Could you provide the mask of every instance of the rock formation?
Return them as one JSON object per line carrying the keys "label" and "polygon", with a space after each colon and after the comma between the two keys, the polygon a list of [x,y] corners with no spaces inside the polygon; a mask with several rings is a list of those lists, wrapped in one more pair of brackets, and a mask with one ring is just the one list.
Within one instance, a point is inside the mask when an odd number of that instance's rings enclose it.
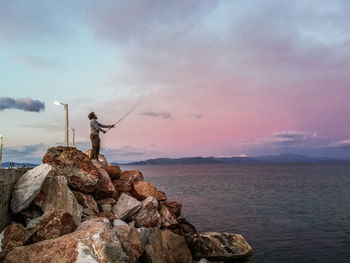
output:
{"label": "rock formation", "polygon": [[201,262],[217,261],[232,262],[247,261],[252,254],[252,249],[241,235],[228,233],[210,233],[198,234],[195,228],[181,214],[182,205],[175,201],[169,201],[164,193],[158,190],[155,185],[145,182],[143,174],[139,170],[121,171],[118,166],[109,164],[103,155],[99,157],[99,163],[95,160],[91,161],[87,155],[73,147],[59,147],[49,148],[43,159],[43,164],[29,171],[17,182],[12,195],[11,208],[15,215],[13,224],[6,227],[0,235],[0,262],[12,263],[16,262],[33,263],[55,262],[60,263],[73,262],[168,263],[190,263],[194,260]]}

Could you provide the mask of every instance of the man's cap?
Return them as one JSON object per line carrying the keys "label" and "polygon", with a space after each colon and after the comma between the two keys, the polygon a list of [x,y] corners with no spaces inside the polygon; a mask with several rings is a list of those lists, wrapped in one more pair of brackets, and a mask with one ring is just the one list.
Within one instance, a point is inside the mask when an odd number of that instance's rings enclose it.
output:
{"label": "man's cap", "polygon": [[88,116],[89,119],[92,119],[97,116],[96,115],[94,112],[91,112]]}

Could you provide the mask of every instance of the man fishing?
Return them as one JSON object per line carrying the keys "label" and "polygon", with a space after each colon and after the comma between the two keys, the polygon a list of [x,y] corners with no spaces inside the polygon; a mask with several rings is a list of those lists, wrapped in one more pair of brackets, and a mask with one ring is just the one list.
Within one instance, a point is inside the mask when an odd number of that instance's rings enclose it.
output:
{"label": "man fishing", "polygon": [[92,145],[92,148],[90,157],[91,161],[93,159],[99,160],[98,159],[100,148],[100,143],[99,132],[101,132],[105,133],[107,132],[101,128],[107,128],[111,129],[111,128],[115,127],[115,124],[110,125],[106,125],[102,124],[97,121],[97,117],[95,113],[93,112],[91,112],[88,116],[88,117],[90,120],[90,127],[91,133],[90,137]]}

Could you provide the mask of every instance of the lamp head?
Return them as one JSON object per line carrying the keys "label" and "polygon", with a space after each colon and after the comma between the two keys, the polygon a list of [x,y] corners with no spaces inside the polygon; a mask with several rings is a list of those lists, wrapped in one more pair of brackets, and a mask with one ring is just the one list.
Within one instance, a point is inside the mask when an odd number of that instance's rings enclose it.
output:
{"label": "lamp head", "polygon": [[56,105],[60,105],[61,103],[57,101],[54,101],[55,106]]}

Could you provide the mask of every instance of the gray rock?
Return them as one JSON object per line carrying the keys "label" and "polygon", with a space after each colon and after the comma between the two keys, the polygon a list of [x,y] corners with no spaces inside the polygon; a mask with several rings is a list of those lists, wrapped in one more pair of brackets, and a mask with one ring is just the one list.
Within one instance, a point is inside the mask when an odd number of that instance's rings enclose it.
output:
{"label": "gray rock", "polygon": [[113,227],[113,229],[116,233],[122,245],[123,249],[130,259],[130,263],[136,263],[144,251],[144,249],[143,245],[140,240],[139,237],[138,233],[136,229],[127,225],[119,226],[121,225]]}
{"label": "gray rock", "polygon": [[102,210],[102,211],[109,212],[112,210],[112,205],[108,204],[103,204],[105,205],[100,205],[100,206]]}
{"label": "gray rock", "polygon": [[34,199],[38,194],[44,181],[51,171],[52,169],[51,165],[47,164],[42,164],[30,170],[23,175],[17,182],[13,189],[12,196],[11,204],[10,206],[13,213],[17,213],[26,208],[27,208]]}
{"label": "gray rock", "polygon": [[221,261],[228,262],[245,261],[249,260],[249,259],[253,253],[251,246],[247,243],[243,236],[238,234],[224,233],[209,232],[193,236],[191,238],[187,238],[187,244],[191,251],[194,259],[198,260],[202,258],[207,259],[211,261]]}
{"label": "gray rock", "polygon": [[134,198],[124,193],[123,193],[120,197],[117,202],[113,207],[112,210],[121,220],[125,220],[132,217],[132,216],[138,212],[142,205],[143,204]]}
{"label": "gray rock", "polygon": [[146,263],[168,263],[167,260],[167,256],[166,254],[167,252],[163,244],[161,233],[161,231],[157,228],[144,228],[139,231],[139,238],[145,249],[145,251],[141,257],[141,262]]}
{"label": "gray rock", "polygon": [[161,231],[161,233],[162,239],[166,254],[167,258],[167,263],[191,263],[193,262],[191,252],[188,248],[185,241],[184,237],[181,236],[173,233],[170,231],[166,229],[165,229]]}
{"label": "gray rock", "polygon": [[67,185],[67,180],[65,176],[55,176],[47,179],[43,183],[41,192],[35,199],[35,204],[42,208],[43,211],[46,212],[51,210],[55,210],[62,209],[72,215],[75,223],[78,225],[81,223],[82,210],[83,210],[82,206],[78,203],[74,195]]}

